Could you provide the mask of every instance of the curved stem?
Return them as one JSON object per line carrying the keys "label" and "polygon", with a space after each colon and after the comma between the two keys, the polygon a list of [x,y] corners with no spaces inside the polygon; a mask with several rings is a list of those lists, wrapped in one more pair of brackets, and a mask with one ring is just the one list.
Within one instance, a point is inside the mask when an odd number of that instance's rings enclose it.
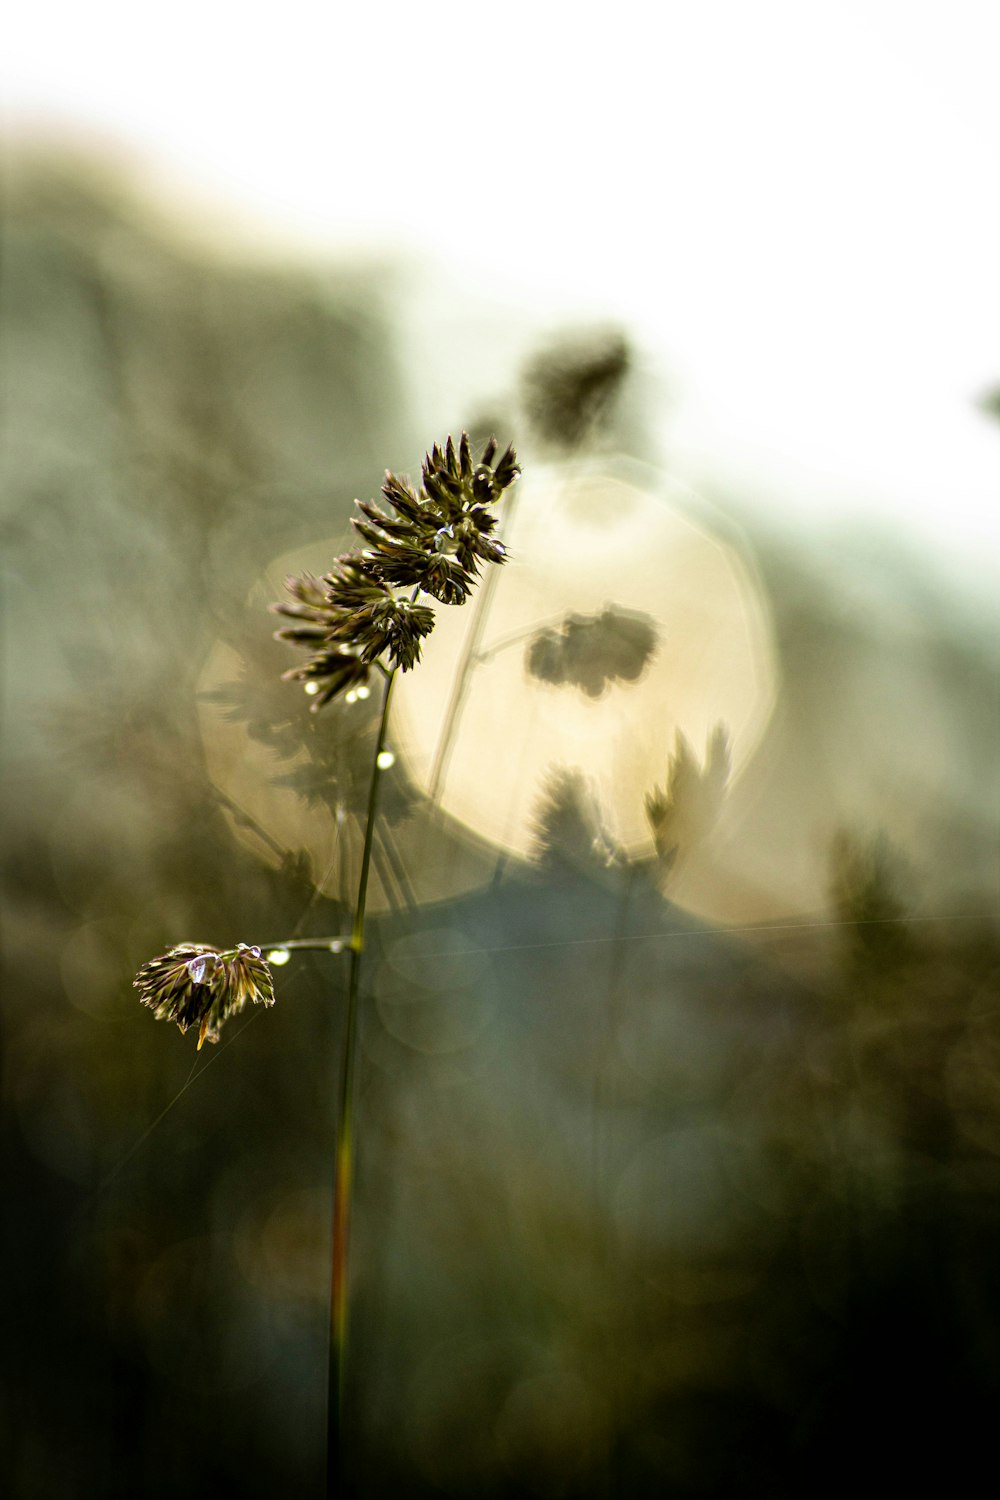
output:
{"label": "curved stem", "polygon": [[359,992],[365,929],[365,918],[381,773],[380,758],[384,748],[390,701],[395,671],[390,671],[386,678],[371,777],[360,875],[352,931],[348,944],[350,956],[344,1050],[337,1118],[333,1204],[328,1401],[328,1457],[327,1490],[330,1499],[340,1493],[343,1476],[343,1407],[345,1360],[348,1327],[347,1278],[353,1156],[353,1102]]}
{"label": "curved stem", "polygon": [[242,826],[252,833],[274,854],[280,859],[287,858],[288,850],[272,837],[256,819],[219,788],[213,788],[213,794],[215,799],[230,815],[238,826]]}
{"label": "curved stem", "polygon": [[518,629],[499,639],[486,649],[477,651],[472,665],[479,665],[512,646],[529,639],[548,629],[553,629],[565,624],[568,617],[565,611],[559,615],[542,622]]}
{"label": "curved stem", "polygon": [[[456,727],[461,716],[473,670],[493,652],[480,653],[480,646],[494,592],[497,585],[499,570],[496,566],[490,568],[476,595],[472,623],[465,642],[437,743],[428,781],[428,796],[432,804],[436,801],[446,775],[452,750]],[[511,526],[517,495],[516,489],[508,502],[498,536],[505,535]]]}
{"label": "curved stem", "polygon": [[266,958],[270,952],[283,950],[288,951],[327,951],[335,954],[348,951],[352,943],[351,933],[335,936],[274,940],[257,944]]}

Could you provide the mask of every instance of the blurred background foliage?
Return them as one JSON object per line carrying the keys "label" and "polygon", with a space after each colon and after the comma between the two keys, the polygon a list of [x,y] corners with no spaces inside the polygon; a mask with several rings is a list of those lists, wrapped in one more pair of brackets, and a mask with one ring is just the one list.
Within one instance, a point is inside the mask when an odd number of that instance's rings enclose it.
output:
{"label": "blurred background foliage", "polygon": [[[534,859],[506,858],[427,812],[401,766],[389,799],[364,1019],[349,1402],[350,1466],[360,1494],[575,1497],[833,1494],[859,1482],[957,1487],[987,1453],[1000,1380],[1000,947],[997,932],[997,636],[904,547],[858,536],[810,553],[722,493],[719,512],[737,518],[768,608],[779,696],[757,753],[730,787],[726,745],[664,744],[659,806],[669,858],[625,856],[574,767],[554,767],[536,805]],[[400,368],[390,270],[291,270],[198,256],[137,210],[120,184],[70,160],[25,158],[8,170],[0,270],[3,450],[3,1130],[5,1165],[2,1448],[8,1493],[20,1496],[317,1495],[323,1478],[332,1129],[343,976],[334,957],[301,955],[279,973],[276,1009],[231,1023],[218,1049],[201,1054],[139,1009],[130,981],[139,964],[175,941],[252,942],[344,930],[351,861],[334,875],[229,795],[206,761],[205,704],[273,754],[274,776],[310,815],[324,807],[347,842],[371,727],[365,712],[309,720],[261,606],[259,582],[276,556],[345,531],[354,495],[372,495],[386,466],[411,471],[428,441],[486,418],[478,409],[442,412],[439,432],[414,431],[409,394],[420,373]],[[650,459],[628,341],[615,329],[536,337],[519,387],[496,402],[525,465],[605,452]],[[435,901],[429,872],[462,861],[464,894]],[[244,667],[207,691],[204,666],[221,642]],[[396,857],[391,832],[417,821],[424,866]]]}

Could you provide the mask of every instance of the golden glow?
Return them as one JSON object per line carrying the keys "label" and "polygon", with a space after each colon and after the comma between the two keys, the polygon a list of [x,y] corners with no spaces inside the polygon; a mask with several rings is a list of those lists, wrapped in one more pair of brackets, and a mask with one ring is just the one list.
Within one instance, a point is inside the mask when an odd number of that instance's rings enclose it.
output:
{"label": "golden glow", "polygon": [[[510,562],[487,573],[474,598],[463,608],[436,606],[437,624],[416,670],[397,677],[390,727],[394,757],[426,799],[433,783],[443,819],[431,833],[419,807],[390,834],[416,900],[445,899],[491,880],[498,856],[531,857],[536,810],[549,773],[558,766],[583,773],[610,838],[636,856],[653,853],[643,798],[664,780],[679,729],[701,763],[711,731],[721,722],[730,736],[734,779],[746,768],[768,724],[777,689],[766,604],[749,564],[694,495],[640,464],[618,459],[560,470],[533,465],[518,483],[505,525]],[[311,766],[305,746],[290,760],[275,761],[274,753],[203,695],[241,678],[241,659],[221,640],[211,652],[198,687],[206,764],[234,817],[234,832],[267,861],[277,865],[285,851],[308,851],[316,884],[331,898],[353,899],[362,838],[355,818],[303,797],[277,779]],[[646,617],[656,630],[656,646],[637,681],[611,680],[599,696],[537,680],[525,668],[525,652],[540,627],[558,628],[570,616],[598,616],[610,605]],[[673,900],[711,916],[721,898],[728,919],[761,914],[734,901],[731,882],[703,879],[689,865],[669,892]],[[261,610],[281,592],[284,576],[305,570],[320,574],[344,539],[330,538],[275,559],[255,596]],[[473,631],[482,632],[449,742],[443,732],[454,683]],[[369,901],[375,911],[400,898],[383,884],[387,861],[377,860]],[[357,710],[333,703],[318,718],[333,735]]]}
{"label": "golden glow", "polygon": [[[679,729],[701,757],[713,728],[722,723],[730,733],[735,773],[747,763],[765,728],[775,697],[775,676],[764,603],[738,553],[696,517],[695,500],[639,466],[621,461],[614,466],[528,472],[517,485],[511,526],[504,536],[512,559],[496,576],[491,600],[483,591],[465,610],[439,610],[436,628],[425,647],[420,669],[396,682],[395,733],[410,774],[425,793],[435,788],[442,809],[482,838],[522,858],[531,853],[536,807],[548,773],[559,766],[579,770],[594,790],[610,837],[633,853],[652,852],[643,798],[662,779]],[[654,621],[659,642],[637,682],[611,681],[596,698],[571,685],[555,686],[530,676],[525,652],[539,628],[559,626],[568,616],[596,617],[610,604]],[[482,630],[460,711],[449,736],[446,729],[453,685],[473,630]],[[476,609],[487,611],[477,627]]]}

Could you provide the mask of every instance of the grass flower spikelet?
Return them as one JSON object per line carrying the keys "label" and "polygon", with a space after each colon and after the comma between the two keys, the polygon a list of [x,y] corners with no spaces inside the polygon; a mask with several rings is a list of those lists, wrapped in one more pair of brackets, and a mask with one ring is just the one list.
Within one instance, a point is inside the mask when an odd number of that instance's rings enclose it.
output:
{"label": "grass flower spikelet", "polygon": [[[420,492],[388,470],[382,487],[382,504],[358,500],[354,525],[365,545],[338,558],[321,581],[308,574],[286,581],[291,600],[274,604],[271,609],[295,622],[275,633],[277,638],[310,651],[308,662],[283,674],[286,679],[302,681],[313,698],[312,711],[365,683],[371,666],[408,671],[419,662],[422,641],[434,627],[434,613],[428,605],[416,602],[420,592],[447,606],[466,602],[483,563],[504,563],[507,553],[493,534],[498,520],[491,508],[520,473],[512,446],[497,459],[498,442],[491,437],[478,461],[473,460],[469,438],[464,432],[457,447],[450,436],[443,449],[436,444],[424,458]],[[411,590],[409,597],[400,598],[396,590]]]}
{"label": "grass flower spikelet", "polygon": [[153,1010],[156,1019],[174,1021],[184,1034],[191,1025],[199,1029],[198,1051],[206,1041],[217,1044],[224,1021],[242,1012],[248,1002],[272,1006],[275,1000],[270,969],[259,948],[241,944],[234,950],[222,951],[208,944],[182,943],[144,964],[133,982],[143,1004]]}

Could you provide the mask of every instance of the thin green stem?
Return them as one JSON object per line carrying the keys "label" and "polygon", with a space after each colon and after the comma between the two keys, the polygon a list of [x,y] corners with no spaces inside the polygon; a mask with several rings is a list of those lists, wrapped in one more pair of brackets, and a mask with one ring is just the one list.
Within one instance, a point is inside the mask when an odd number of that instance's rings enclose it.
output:
{"label": "thin green stem", "polygon": [[287,858],[288,850],[273,838],[254,817],[220,789],[216,788],[213,793],[215,799],[230,815],[236,824],[251,832],[273,853],[281,859]]}
{"label": "thin green stem", "polygon": [[371,775],[360,876],[352,930],[349,942],[350,960],[344,1047],[336,1130],[331,1269],[331,1292],[329,1357],[327,1491],[330,1500],[341,1495],[344,1473],[343,1409],[345,1362],[348,1328],[347,1276],[353,1160],[353,1104],[359,994],[365,931],[365,918],[381,773],[380,761],[385,743],[389,708],[395,671],[390,671],[386,678]]}
{"label": "thin green stem", "polygon": [[[498,582],[499,568],[491,567],[476,594],[472,623],[465,642],[436,747],[428,781],[428,796],[432,804],[436,801],[446,776],[453,747],[456,729],[463,710],[473,671],[492,651],[481,652],[480,647],[494,593]],[[510,529],[516,501],[516,490],[508,502],[498,535],[503,536]]]}
{"label": "thin green stem", "polygon": [[378,838],[383,850],[389,867],[394,877],[404,904],[410,912],[415,911],[417,903],[407,874],[394,839],[387,826],[383,824],[379,831]]}
{"label": "thin green stem", "polygon": [[568,616],[563,611],[561,614],[544,621],[514,631],[496,641],[486,649],[477,651],[472,664],[479,665],[489,660],[510,647],[529,639],[547,629],[553,629],[565,624]]}
{"label": "thin green stem", "polygon": [[276,951],[327,951],[335,954],[349,951],[352,943],[351,933],[342,935],[325,937],[314,937],[299,939],[287,939],[258,943],[265,957]]}

